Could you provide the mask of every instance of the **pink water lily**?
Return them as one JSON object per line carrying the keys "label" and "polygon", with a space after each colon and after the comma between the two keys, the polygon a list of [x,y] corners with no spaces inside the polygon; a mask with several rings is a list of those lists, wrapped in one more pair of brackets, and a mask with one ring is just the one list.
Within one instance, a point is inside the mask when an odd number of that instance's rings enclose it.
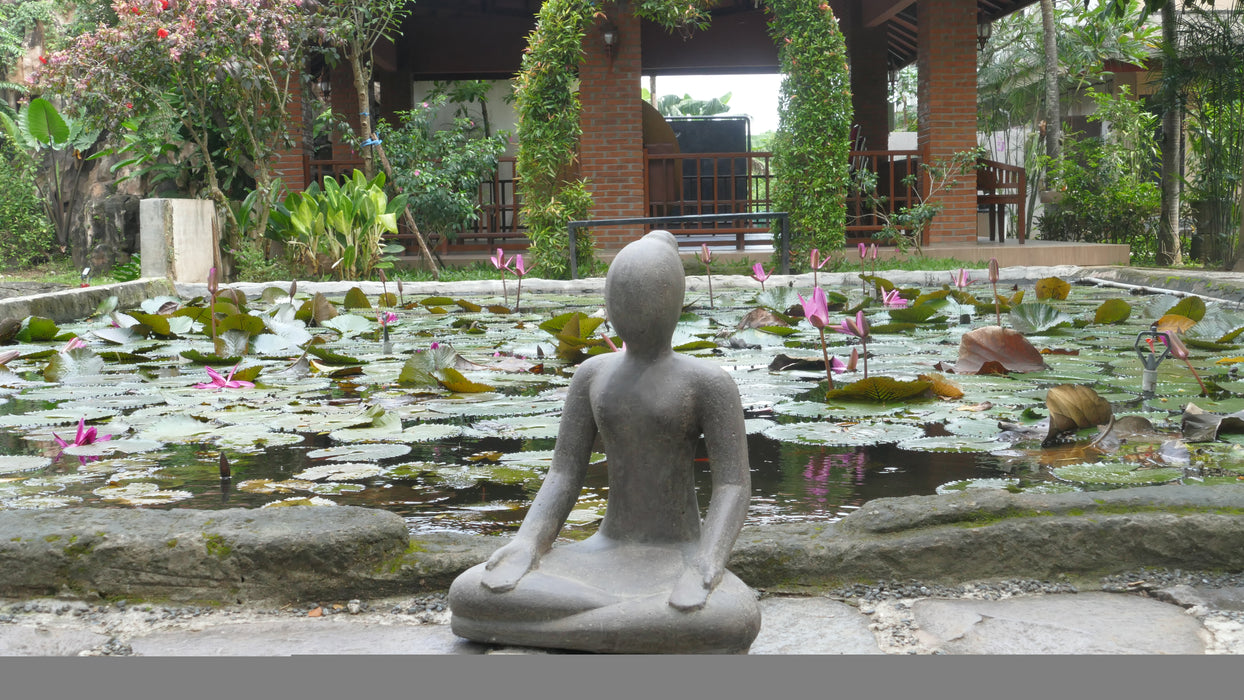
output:
{"label": "pink water lily", "polygon": [[805,317],[815,328],[822,329],[829,323],[829,317],[827,297],[824,291],[820,287],[815,287],[810,299],[805,299],[801,295],[797,295],[802,306]]}
{"label": "pink water lily", "polygon": [[710,308],[715,308],[712,286],[711,267],[712,255],[706,243],[701,244],[700,260],[705,264],[710,302]]}
{"label": "pink water lily", "polygon": [[843,334],[852,335],[865,340],[868,338],[868,325],[866,320],[862,311],[858,311],[854,319],[850,317],[845,318],[842,323],[836,326],[832,329]]}
{"label": "pink water lily", "polygon": [[953,272],[951,273],[952,283],[955,286],[961,291],[971,284],[971,282],[968,271],[963,268],[960,268],[957,274]]}
{"label": "pink water lily", "polygon": [[863,346],[863,350],[860,354],[863,358],[863,378],[868,379],[867,364],[867,342],[869,339],[869,331],[867,322],[862,311],[858,311],[854,319],[848,317],[838,326],[833,327],[833,330],[848,335],[853,335],[860,339]]}
{"label": "pink water lily", "polygon": [[867,248],[866,243],[860,242],[857,247],[860,259],[863,261],[867,258]]}
{"label": "pink water lily", "polygon": [[501,270],[508,270],[514,259],[512,255],[509,259],[505,259],[502,247],[498,248],[496,253],[497,254],[489,258],[496,269]]}
{"label": "pink water lily", "polygon": [[772,275],[765,271],[762,263],[757,262],[753,266],[753,272],[752,277],[762,284],[762,292],[764,289],[764,282]]}
{"label": "pink water lily", "polygon": [[882,296],[883,306],[890,308],[904,308],[908,306],[908,300],[902,297],[898,289],[893,289],[887,292],[883,292]]}
{"label": "pink water lily", "polygon": [[828,301],[825,293],[820,287],[815,287],[810,299],[804,299],[802,295],[798,295],[801,304],[806,318],[819,331],[823,357],[825,364],[828,389],[834,389],[832,373],[844,371],[845,366],[842,362],[828,356],[827,345],[825,338],[825,328],[829,322]]}
{"label": "pink water lily", "polygon": [[86,428],[84,416],[80,420],[76,436],[71,444],[54,432],[52,434],[59,446],[63,448],[67,447],[71,445],[76,446],[89,445],[98,442],[106,441],[111,439],[112,435],[97,436],[97,429],[93,427]]}
{"label": "pink water lily", "polygon": [[87,347],[86,343],[79,338],[75,336],[65,343],[65,345],[58,351],[61,353],[65,353],[75,349]]}
{"label": "pink water lily", "polygon": [[205,366],[205,370],[211,379],[210,382],[194,384],[192,387],[198,389],[206,389],[213,388],[218,389],[227,388],[231,389],[236,388],[253,388],[255,385],[251,382],[243,380],[234,380],[233,378],[238,368],[237,364],[230,371],[228,376],[224,377],[209,366]]}
{"label": "pink water lily", "polygon": [[828,257],[822,259],[819,252],[819,249],[813,248],[810,252],[810,265],[814,275],[814,287],[819,286],[818,271],[824,267],[831,259]]}
{"label": "pink water lily", "polygon": [[395,312],[387,311],[389,312],[384,312],[378,315],[378,321],[381,326],[387,326],[395,321],[399,318]]}
{"label": "pink water lily", "polygon": [[516,292],[515,312],[518,312],[521,298],[521,287],[523,277],[534,269],[537,266],[526,267],[523,256],[521,253],[515,256],[511,271],[515,274],[518,279],[518,284]]}

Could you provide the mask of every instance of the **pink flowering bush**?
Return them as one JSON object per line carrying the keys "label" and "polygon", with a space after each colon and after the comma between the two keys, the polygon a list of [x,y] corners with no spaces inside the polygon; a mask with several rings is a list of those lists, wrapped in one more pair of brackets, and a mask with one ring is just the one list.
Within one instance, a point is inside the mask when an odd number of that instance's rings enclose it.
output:
{"label": "pink flowering bush", "polygon": [[[308,11],[302,0],[117,0],[112,4],[118,23],[80,35],[65,49],[52,53],[35,77],[37,86],[83,108],[102,127],[125,134],[130,164],[151,166],[164,156],[187,166],[198,181],[191,189],[216,201],[237,231],[238,220],[226,204],[239,185],[251,180],[256,189],[269,194],[277,187],[274,155],[294,134],[289,133],[289,109],[310,39],[318,36],[316,15]],[[266,206],[250,219],[256,232],[266,225]]]}

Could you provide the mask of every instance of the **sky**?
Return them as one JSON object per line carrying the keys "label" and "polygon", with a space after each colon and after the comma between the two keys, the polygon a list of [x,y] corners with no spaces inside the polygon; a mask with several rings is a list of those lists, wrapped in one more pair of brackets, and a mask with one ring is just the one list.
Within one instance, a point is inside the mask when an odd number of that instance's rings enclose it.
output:
{"label": "sky", "polygon": [[[751,134],[757,134],[776,130],[778,124],[777,105],[781,74],[741,75],[659,76],[656,80],[656,91],[658,96],[664,94],[690,94],[693,99],[709,99],[731,93],[729,115],[746,115],[751,117]],[[641,85],[646,88],[650,85],[646,76]]]}

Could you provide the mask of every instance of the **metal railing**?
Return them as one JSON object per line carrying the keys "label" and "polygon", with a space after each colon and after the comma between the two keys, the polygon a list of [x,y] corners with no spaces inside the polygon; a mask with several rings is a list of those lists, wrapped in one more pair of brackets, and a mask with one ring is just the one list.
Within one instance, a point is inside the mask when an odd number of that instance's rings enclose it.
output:
{"label": "metal railing", "polygon": [[577,221],[570,222],[568,226],[570,277],[577,280],[577,252],[576,248],[577,230],[600,226],[641,225],[651,225],[686,223],[706,223],[714,220],[742,218],[760,220],[778,220],[780,228],[781,246],[780,269],[781,274],[789,274],[790,264],[790,238],[789,214],[785,212],[757,212],[745,214],[723,215],[718,214],[604,219]]}

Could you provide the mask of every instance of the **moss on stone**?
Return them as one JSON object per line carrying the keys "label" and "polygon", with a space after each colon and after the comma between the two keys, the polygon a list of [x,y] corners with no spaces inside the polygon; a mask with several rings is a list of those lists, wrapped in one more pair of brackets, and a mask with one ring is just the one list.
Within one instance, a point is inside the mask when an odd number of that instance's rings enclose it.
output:
{"label": "moss on stone", "polygon": [[166,547],[171,549],[176,547],[179,541],[175,538],[169,540],[165,542]]}
{"label": "moss on stone", "polygon": [[48,535],[44,537],[45,541],[50,543],[58,541],[61,539],[61,535],[55,534],[51,534],[53,535]]}
{"label": "moss on stone", "polygon": [[206,550],[209,555],[222,560],[230,556],[233,548],[228,544],[226,539],[223,535],[215,534],[210,534],[205,532],[203,534]]}

